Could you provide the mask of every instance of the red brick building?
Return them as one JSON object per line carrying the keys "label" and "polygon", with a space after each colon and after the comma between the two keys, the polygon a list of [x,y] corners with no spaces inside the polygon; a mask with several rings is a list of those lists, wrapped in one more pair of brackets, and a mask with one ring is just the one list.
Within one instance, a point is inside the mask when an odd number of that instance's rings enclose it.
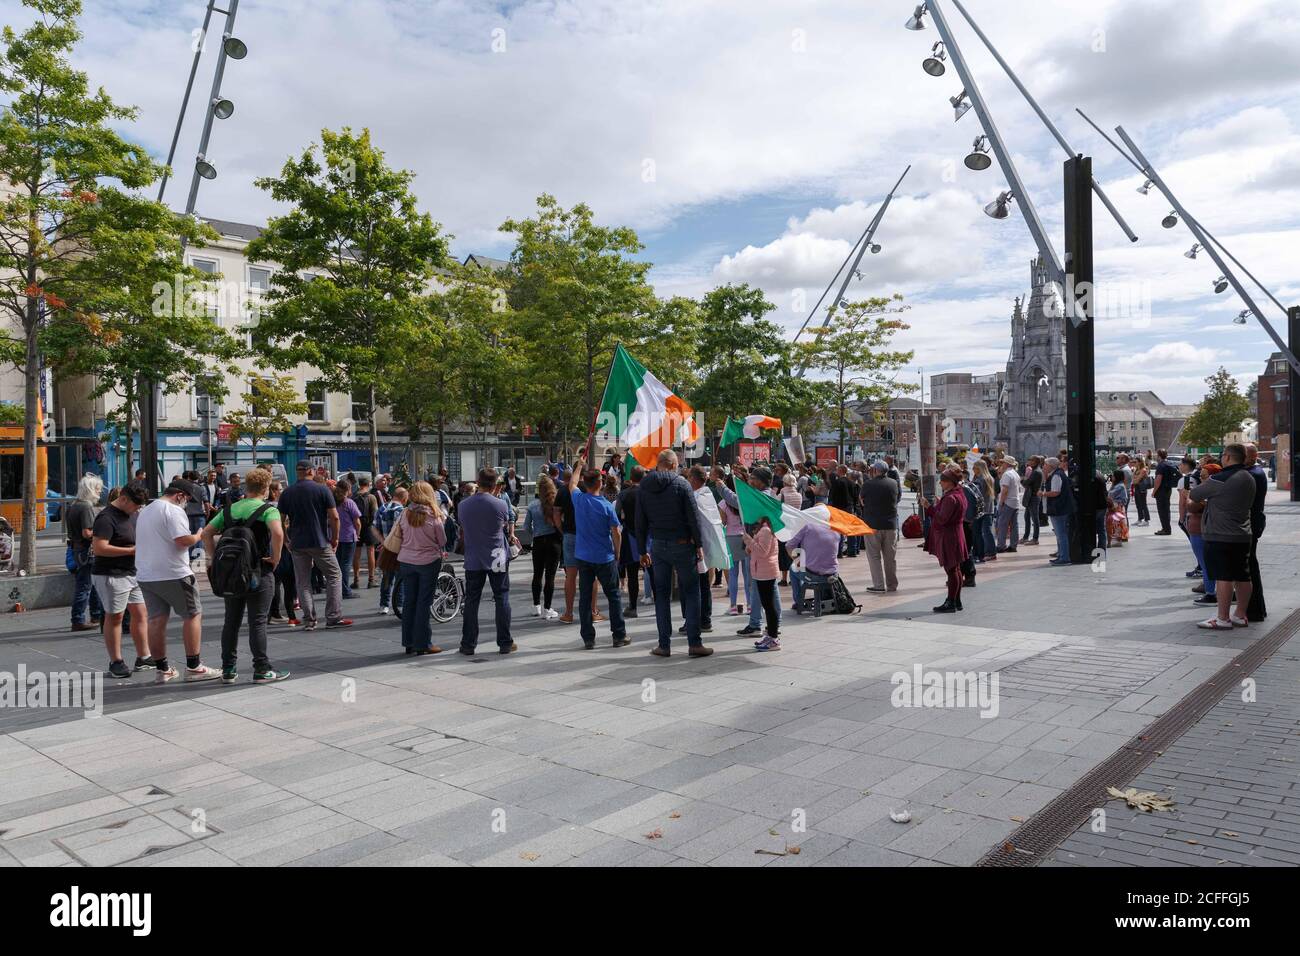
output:
{"label": "red brick building", "polygon": [[1272,452],[1276,450],[1276,436],[1287,433],[1290,427],[1289,404],[1288,364],[1281,352],[1274,352],[1268,360],[1265,371],[1258,378],[1258,446],[1261,451]]}

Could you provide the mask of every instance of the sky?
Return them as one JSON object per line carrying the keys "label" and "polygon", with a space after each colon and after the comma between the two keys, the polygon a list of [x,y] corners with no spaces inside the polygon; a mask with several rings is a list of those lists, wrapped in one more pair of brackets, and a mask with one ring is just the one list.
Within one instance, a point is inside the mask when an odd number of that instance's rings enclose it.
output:
{"label": "sky", "polygon": [[[591,205],[599,221],[636,228],[659,295],[698,295],[725,281],[761,286],[778,309],[772,315],[794,334],[905,166],[910,168],[875,237],[882,252],[867,256],[849,297],[901,294],[910,308],[897,344],[917,353],[903,380],[944,371],[990,372],[1006,366],[1013,298],[1027,294],[1034,245],[1016,202],[1005,220],[987,218],[981,208],[1008,186],[998,167],[974,173],[961,164],[980,128],[974,111],[955,122],[948,98],[961,90],[954,68],[934,79],[920,68],[938,33],[903,29],[914,4],[892,0],[242,0],[234,33],[248,44],[248,58],[228,63],[223,88],[236,113],[215,126],[209,153],[219,177],[202,185],[197,211],[208,217],[257,223],[281,211],[252,181],[274,172],[328,128],[367,127],[392,164],[413,170],[419,203],[452,235],[455,254],[509,255],[501,221],[530,214],[540,193]],[[1185,205],[1283,303],[1300,302],[1300,57],[1300,0],[1011,0],[966,0],[965,5],[1075,149],[1093,157],[1095,176],[1140,238],[1131,244],[1099,203],[1094,207],[1096,279],[1115,307],[1096,319],[1098,389],[1151,389],[1169,403],[1195,403],[1218,365],[1248,383],[1275,347],[1258,323],[1233,323],[1244,302],[1212,290],[1218,271],[1209,257],[1184,258],[1194,239],[1186,226],[1160,227],[1169,206],[1156,190],[1138,195],[1143,177],[1074,112],[1081,107],[1106,131],[1122,124]],[[205,0],[88,0],[75,62],[118,101],[140,110],[124,131],[160,159],[166,158]],[[950,1],[939,0],[1059,256],[1063,247],[1062,152]],[[180,143],[168,202],[183,205],[217,53],[208,42]],[[0,0],[0,22],[21,27],[31,18],[17,0]],[[1284,338],[1285,317],[1262,293],[1257,299]]]}

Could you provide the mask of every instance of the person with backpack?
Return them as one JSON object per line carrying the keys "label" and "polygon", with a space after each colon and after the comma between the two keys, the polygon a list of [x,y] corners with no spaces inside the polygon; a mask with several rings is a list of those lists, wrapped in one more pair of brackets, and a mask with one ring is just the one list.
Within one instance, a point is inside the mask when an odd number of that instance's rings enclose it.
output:
{"label": "person with backpack", "polygon": [[250,649],[253,657],[253,682],[260,684],[280,681],[290,676],[288,671],[274,669],[267,653],[267,628],[269,611],[274,589],[274,570],[281,557],[284,535],[280,512],[274,504],[265,500],[272,480],[271,472],[255,467],[244,475],[244,496],[236,503],[227,501],[202,530],[202,538],[213,592],[225,600],[225,613],[222,634],[222,684],[233,684],[238,677],[236,665],[239,633],[242,622],[247,616]]}

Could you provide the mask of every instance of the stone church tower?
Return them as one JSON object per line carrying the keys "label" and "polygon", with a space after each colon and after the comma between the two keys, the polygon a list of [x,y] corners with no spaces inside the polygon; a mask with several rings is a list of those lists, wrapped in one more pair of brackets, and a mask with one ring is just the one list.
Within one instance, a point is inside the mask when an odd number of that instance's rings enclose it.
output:
{"label": "stone church tower", "polygon": [[1042,258],[1031,261],[1031,294],[1026,308],[1017,297],[1012,320],[1012,345],[1006,373],[1006,384],[999,404],[998,435],[1008,452],[1022,463],[1031,455],[1053,456],[1064,446],[1067,432],[1065,322]]}

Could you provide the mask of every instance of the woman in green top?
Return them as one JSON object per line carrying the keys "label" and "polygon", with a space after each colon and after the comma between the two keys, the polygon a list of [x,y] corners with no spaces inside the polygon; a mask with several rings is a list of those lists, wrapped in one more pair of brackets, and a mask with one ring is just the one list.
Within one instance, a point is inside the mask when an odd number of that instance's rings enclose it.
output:
{"label": "woman in green top", "polygon": [[[255,468],[244,474],[244,497],[229,506],[229,519],[242,525],[259,514],[249,525],[257,542],[261,564],[257,586],[244,594],[225,596],[225,615],[222,633],[222,683],[233,684],[237,678],[236,663],[239,631],[246,614],[249,628],[249,641],[254,667],[253,683],[268,683],[286,679],[290,673],[286,670],[275,670],[267,655],[267,621],[274,590],[274,569],[279,560],[284,541],[284,533],[280,513],[274,505],[265,501],[272,479],[271,472],[262,468]],[[202,538],[209,570],[212,566],[216,548],[216,537],[226,530],[227,512],[224,507],[215,513],[203,530]]]}

